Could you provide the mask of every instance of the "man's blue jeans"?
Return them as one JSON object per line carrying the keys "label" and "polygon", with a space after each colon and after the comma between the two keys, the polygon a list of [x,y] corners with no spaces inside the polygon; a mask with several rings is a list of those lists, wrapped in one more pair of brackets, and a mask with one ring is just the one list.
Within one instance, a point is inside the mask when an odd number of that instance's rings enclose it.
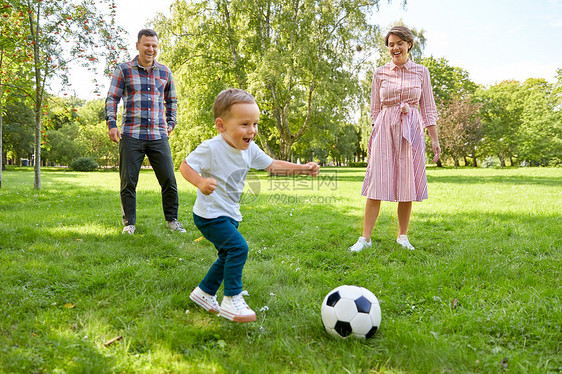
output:
{"label": "man's blue jeans", "polygon": [[120,190],[123,224],[126,225],[135,225],[136,221],[136,187],[138,182],[139,174],[145,155],[147,156],[159,182],[161,189],[163,210],[166,221],[171,221],[178,218],[178,208],[179,202],[173,162],[169,145],[167,138],[156,140],[140,140],[122,134],[122,138],[119,144],[120,158],[120,166],[121,192]]}
{"label": "man's blue jeans", "polygon": [[249,249],[245,240],[238,230],[239,222],[229,217],[223,216],[212,219],[206,219],[193,214],[194,222],[205,238],[215,245],[218,252],[218,258],[209,270],[199,286],[203,291],[211,295],[215,295],[221,284],[224,280],[224,296],[234,296],[242,292],[242,271],[248,256]]}

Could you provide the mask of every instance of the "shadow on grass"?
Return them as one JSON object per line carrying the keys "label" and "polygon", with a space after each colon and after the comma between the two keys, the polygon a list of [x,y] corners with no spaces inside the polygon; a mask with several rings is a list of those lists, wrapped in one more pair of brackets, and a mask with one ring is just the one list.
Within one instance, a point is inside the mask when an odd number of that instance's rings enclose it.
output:
{"label": "shadow on grass", "polygon": [[[49,341],[51,345],[47,346],[40,344],[33,344],[10,346],[5,346],[3,350],[3,358],[0,362],[0,368],[13,373],[19,372],[24,373],[31,373],[52,372],[61,370],[65,372],[70,371],[107,372],[109,368],[113,368],[117,363],[115,358],[103,353],[97,348],[82,337],[77,336],[71,337],[66,334],[60,334],[54,331],[41,331],[35,329],[33,340],[38,341],[45,339]],[[55,365],[51,364],[56,361]],[[18,333],[26,333],[22,331]]]}

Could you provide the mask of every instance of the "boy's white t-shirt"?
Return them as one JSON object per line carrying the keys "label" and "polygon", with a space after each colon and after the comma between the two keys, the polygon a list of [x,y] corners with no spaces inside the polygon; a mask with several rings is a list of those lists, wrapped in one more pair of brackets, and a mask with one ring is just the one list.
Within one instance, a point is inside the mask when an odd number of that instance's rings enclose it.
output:
{"label": "boy's white t-shirt", "polygon": [[263,151],[253,140],[247,150],[239,150],[229,145],[220,134],[205,141],[186,157],[185,162],[204,178],[213,177],[217,182],[217,188],[209,195],[205,195],[198,189],[193,211],[196,215],[208,219],[212,219],[221,216],[228,216],[238,221],[242,220],[239,203],[244,187],[246,177],[250,168],[259,169],[266,169],[274,160]]}

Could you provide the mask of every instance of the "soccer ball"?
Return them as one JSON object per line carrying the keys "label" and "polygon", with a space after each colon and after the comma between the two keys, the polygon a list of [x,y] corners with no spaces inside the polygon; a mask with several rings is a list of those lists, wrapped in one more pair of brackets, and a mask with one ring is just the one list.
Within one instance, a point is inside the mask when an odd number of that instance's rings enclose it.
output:
{"label": "soccer ball", "polygon": [[362,338],[362,339],[371,338],[375,333],[380,325],[381,319],[381,312],[378,300],[374,294],[365,288],[357,286],[344,285],[334,289],[327,294],[323,301],[321,309],[322,322],[326,330],[330,335],[344,339],[349,337]]}

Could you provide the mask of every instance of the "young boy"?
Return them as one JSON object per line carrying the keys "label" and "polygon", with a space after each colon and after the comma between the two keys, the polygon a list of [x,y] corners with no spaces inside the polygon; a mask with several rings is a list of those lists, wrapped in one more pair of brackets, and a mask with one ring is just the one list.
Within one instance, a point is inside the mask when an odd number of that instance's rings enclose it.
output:
{"label": "young boy", "polygon": [[[244,187],[244,181],[250,168],[264,169],[273,175],[277,174],[290,175],[302,174],[318,176],[319,166],[313,162],[302,165],[272,159],[253,142],[258,132],[259,108],[253,96],[241,89],[228,89],[223,91],[216,97],[213,107],[215,125],[220,134],[200,144],[181,164],[180,171],[185,179],[198,188],[196,201],[193,208],[194,222],[205,238],[214,244],[218,252],[218,258],[209,270],[204,278],[191,294],[190,299],[210,313],[217,313],[221,316],[235,322],[250,322],[256,320],[256,314],[246,303],[242,295],[242,271],[248,255],[248,245],[238,230],[239,223],[242,219],[238,203]],[[224,296],[220,308],[216,298],[216,292],[224,280]]]}

